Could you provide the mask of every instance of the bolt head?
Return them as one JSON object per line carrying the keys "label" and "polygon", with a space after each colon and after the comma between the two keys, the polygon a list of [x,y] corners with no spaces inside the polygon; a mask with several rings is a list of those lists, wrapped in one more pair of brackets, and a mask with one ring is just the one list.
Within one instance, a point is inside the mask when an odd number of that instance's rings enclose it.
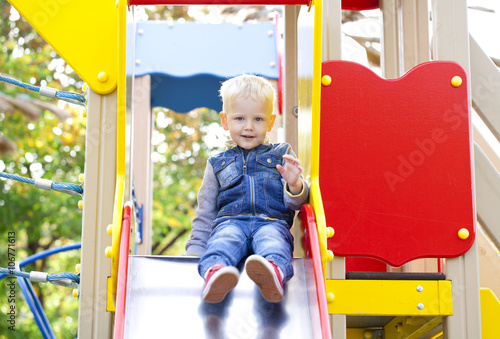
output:
{"label": "bolt head", "polygon": [[97,77],[99,81],[103,83],[107,81],[108,80],[108,76],[106,72],[100,72]]}
{"label": "bolt head", "polygon": [[454,76],[451,81],[452,86],[455,87],[459,87],[462,83],[462,78],[459,76]]}
{"label": "bolt head", "polygon": [[461,240],[464,240],[468,239],[469,235],[469,233],[468,229],[464,228],[463,228],[459,230],[458,235]]}
{"label": "bolt head", "polygon": [[325,75],[323,76],[321,81],[324,86],[329,86],[331,84],[332,80],[332,79],[329,75]]}

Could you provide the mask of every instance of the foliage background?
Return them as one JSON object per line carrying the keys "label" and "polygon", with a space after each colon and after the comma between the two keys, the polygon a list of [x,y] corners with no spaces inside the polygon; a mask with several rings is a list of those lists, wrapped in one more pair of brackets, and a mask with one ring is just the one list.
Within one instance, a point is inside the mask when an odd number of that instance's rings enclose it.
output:
{"label": "foliage background", "polygon": [[[155,128],[152,136],[154,171],[153,194],[153,254],[178,255],[183,254],[196,206],[196,194],[201,183],[207,157],[223,148],[225,136],[221,129],[217,112],[202,107],[186,114],[179,114],[165,108],[154,108]],[[59,102],[57,106],[67,112],[70,118],[61,120],[50,110],[41,110],[35,107],[18,107],[11,111],[0,109],[0,137],[9,138],[18,150],[8,155],[0,155],[0,171],[32,178],[44,178],[59,182],[77,183],[79,174],[83,172],[85,161],[85,119],[81,108]],[[8,232],[16,232],[16,259],[20,260],[46,249],[77,242],[81,240],[81,212],[77,207],[79,198],[52,191],[39,190],[30,185],[0,179],[0,267],[6,267]],[[33,85],[43,85],[67,91],[82,93],[83,81],[6,1],[0,1],[0,73]],[[146,6],[135,12],[136,20],[168,20],[213,22],[269,21],[275,18],[276,12],[281,13],[280,6],[229,6]],[[49,284],[33,283],[57,338],[73,338],[77,337],[78,300],[72,297],[70,289]],[[0,338],[42,338],[18,287],[16,297],[16,332],[8,331],[7,314],[9,305],[7,299],[9,278],[0,281]],[[80,250],[57,254],[26,267],[25,271],[62,272],[74,272],[74,267],[80,260]],[[39,99],[38,95],[0,82],[0,93],[16,99],[26,96],[46,102],[56,103],[48,99]],[[26,113],[33,109],[38,112],[39,118]],[[80,26],[66,29],[82,30]]]}
{"label": "foliage background", "polygon": [[[206,160],[221,142],[217,138],[218,114],[214,111],[201,108],[186,114],[179,114],[163,108],[155,108],[154,152],[152,156],[154,163],[153,253],[177,255],[184,253],[184,245],[187,240],[196,202],[196,194],[202,178]],[[78,176],[84,171],[85,157],[85,120],[81,107],[58,102],[58,108],[65,110],[69,118],[61,121],[51,110],[44,110],[32,105],[28,107],[19,106],[11,111],[0,109],[0,137],[8,138],[17,148],[14,153],[0,156],[0,171],[36,179],[41,177],[57,182],[78,183]],[[29,256],[47,249],[81,241],[81,212],[77,206],[79,198],[61,193],[37,189],[32,186],[0,178],[0,267],[7,267],[7,245],[9,232],[15,232],[16,261],[21,261]],[[43,85],[67,91],[82,93],[83,82],[78,76],[8,3],[3,0],[0,4],[0,73],[18,80],[38,86]],[[73,338],[77,337],[78,300],[73,298],[71,289],[49,284],[33,283],[57,338]],[[7,321],[9,284],[12,278],[8,277],[0,281],[0,338],[42,338],[38,328],[17,284],[16,289],[16,332],[9,330]],[[75,272],[75,265],[80,262],[80,249],[55,255],[25,267],[25,271],[60,272]],[[187,8],[170,6],[145,9],[143,15],[152,19],[179,19],[194,20],[188,14]],[[19,100],[28,96],[35,100],[53,103],[50,99],[40,99],[38,94],[4,83],[0,83],[0,93]],[[35,115],[29,114],[32,110],[37,111]]]}
{"label": "foliage background", "polygon": [[[70,116],[63,122],[49,110],[42,110],[34,106],[30,108],[39,111],[40,118],[31,118],[18,108],[11,112],[0,111],[0,134],[12,141],[18,149],[14,154],[0,156],[0,170],[6,172],[33,178],[41,177],[58,182],[78,183],[78,175],[83,172],[84,161],[85,121],[79,108],[60,105]],[[15,232],[16,260],[20,261],[30,255],[51,248],[80,241],[81,229],[81,213],[77,206],[79,198],[61,193],[36,189],[33,186],[0,179],[0,267],[7,267],[7,232]],[[0,73],[27,83],[38,85],[43,84],[54,88],[81,93],[82,81],[37,33],[3,1],[0,6]],[[57,337],[76,338],[78,300],[72,297],[71,289],[49,284],[33,283]],[[9,305],[7,301],[7,284],[13,279],[9,277],[0,281],[0,338],[34,338],[41,337],[32,315],[16,282],[16,332],[9,331],[6,314]],[[74,272],[74,267],[80,260],[80,250],[76,250],[55,255],[25,267],[25,271],[64,272]],[[11,97],[28,96],[38,100],[39,95],[1,82],[0,91]]]}

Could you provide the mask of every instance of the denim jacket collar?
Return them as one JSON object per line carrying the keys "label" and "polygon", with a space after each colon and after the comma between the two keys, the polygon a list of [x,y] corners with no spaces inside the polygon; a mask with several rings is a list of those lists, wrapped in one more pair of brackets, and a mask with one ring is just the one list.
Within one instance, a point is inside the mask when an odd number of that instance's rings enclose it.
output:
{"label": "denim jacket collar", "polygon": [[[227,149],[232,149],[238,147],[238,146],[231,138],[230,140],[226,141],[225,146],[226,144]],[[260,144],[262,145],[266,145],[267,146],[271,145],[270,141],[269,140],[269,136],[266,136],[265,140]],[[259,146],[256,147],[259,147],[260,145]]]}

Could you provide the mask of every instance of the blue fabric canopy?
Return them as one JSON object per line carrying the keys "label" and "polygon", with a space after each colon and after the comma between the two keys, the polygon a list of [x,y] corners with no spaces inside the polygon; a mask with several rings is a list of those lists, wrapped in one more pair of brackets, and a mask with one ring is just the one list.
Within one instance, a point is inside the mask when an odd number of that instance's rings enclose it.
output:
{"label": "blue fabric canopy", "polygon": [[145,22],[137,23],[135,33],[134,77],[151,74],[151,107],[161,106],[184,113],[198,107],[207,107],[219,111],[223,108],[218,93],[222,81],[231,77],[245,73],[258,75],[271,79],[278,79],[279,75],[275,25],[269,22],[252,24],[247,22],[239,25],[225,23],[221,24],[203,24],[194,22],[176,23],[172,25],[164,22]]}

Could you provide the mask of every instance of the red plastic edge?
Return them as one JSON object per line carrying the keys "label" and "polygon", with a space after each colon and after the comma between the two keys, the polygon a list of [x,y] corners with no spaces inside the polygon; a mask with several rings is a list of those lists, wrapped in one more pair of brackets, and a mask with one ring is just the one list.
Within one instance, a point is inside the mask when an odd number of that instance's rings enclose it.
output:
{"label": "red plastic edge", "polygon": [[380,7],[379,4],[379,0],[342,0],[342,2],[341,6],[343,10],[354,10],[358,11],[363,10],[367,10],[376,9]]}
{"label": "red plastic edge", "polygon": [[278,106],[280,114],[283,114],[283,80],[282,57],[282,52],[280,46],[280,40],[278,22],[278,14],[276,14],[275,19],[275,35],[276,39],[277,61],[277,65],[279,73],[278,82],[278,91],[277,96],[278,102]]}
{"label": "red plastic edge", "polygon": [[318,301],[321,329],[323,339],[331,339],[331,331],[328,308],[326,297],[326,291],[320,249],[319,244],[319,240],[315,218],[314,212],[312,208],[309,204],[304,204],[301,209],[300,214],[302,223],[302,227],[305,231],[305,246],[307,253],[307,257],[312,258],[315,280],[317,297]]}
{"label": "red plastic edge", "polygon": [[[129,5],[234,5],[236,1],[232,0],[129,0]],[[302,0],[242,0],[237,2],[238,5],[309,5],[309,0],[306,1]]]}
{"label": "red plastic edge", "polygon": [[125,205],[123,213],[120,243],[120,247],[118,271],[115,318],[114,329],[114,339],[122,339],[124,336],[125,309],[126,303],[127,278],[129,251],[131,210],[131,206]]}

